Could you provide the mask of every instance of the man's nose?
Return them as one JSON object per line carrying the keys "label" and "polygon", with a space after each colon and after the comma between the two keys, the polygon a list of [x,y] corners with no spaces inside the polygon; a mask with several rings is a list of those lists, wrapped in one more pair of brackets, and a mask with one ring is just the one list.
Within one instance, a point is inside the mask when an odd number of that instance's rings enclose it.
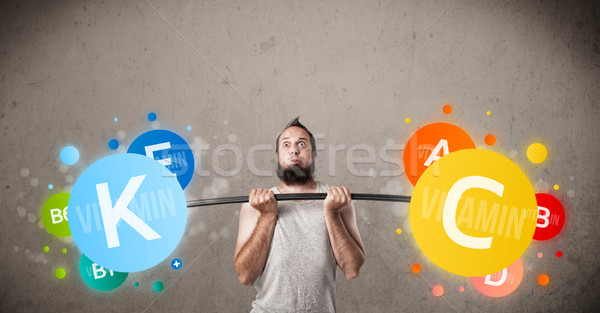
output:
{"label": "man's nose", "polygon": [[298,153],[298,149],[295,147],[291,147],[290,152],[292,153],[290,154],[294,154],[297,155]]}

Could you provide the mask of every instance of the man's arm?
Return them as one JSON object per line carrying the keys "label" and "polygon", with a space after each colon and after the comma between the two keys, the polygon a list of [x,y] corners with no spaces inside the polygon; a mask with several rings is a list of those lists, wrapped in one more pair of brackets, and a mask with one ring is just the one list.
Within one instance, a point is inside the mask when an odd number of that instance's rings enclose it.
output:
{"label": "man's arm", "polygon": [[[364,263],[365,259],[364,246],[361,239],[356,222],[355,211],[353,204],[351,202],[338,211],[325,209],[325,220],[329,234],[330,240],[335,257],[339,267],[344,273],[347,279],[350,280],[358,276],[360,268]],[[348,201],[350,197],[347,191]],[[346,188],[344,187],[332,187],[335,188]]]}
{"label": "man's arm", "polygon": [[[248,203],[244,203],[240,211],[238,237],[234,257],[234,267],[238,274],[239,281],[243,284],[251,287],[256,279],[262,274],[269,252],[276,222],[277,214],[277,204],[273,195],[273,201],[276,209],[272,212],[272,203],[267,204],[271,209],[265,210],[260,204],[255,206],[259,209],[256,209]],[[265,196],[264,202],[271,201]],[[272,191],[268,191],[272,195]]]}

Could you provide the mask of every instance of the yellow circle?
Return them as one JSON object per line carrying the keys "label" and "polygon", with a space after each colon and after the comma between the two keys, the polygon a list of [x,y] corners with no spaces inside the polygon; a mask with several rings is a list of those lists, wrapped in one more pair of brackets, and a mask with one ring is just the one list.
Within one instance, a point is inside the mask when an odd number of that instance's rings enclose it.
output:
{"label": "yellow circle", "polygon": [[497,272],[507,267],[520,257],[530,243],[536,228],[537,216],[537,204],[534,191],[528,179],[518,166],[502,155],[491,151],[480,149],[466,149],[453,152],[439,159],[423,173],[413,191],[410,206],[410,218],[411,228],[417,243],[426,256],[435,264],[452,273],[469,277],[483,276]]}
{"label": "yellow circle", "polygon": [[559,190],[559,185],[555,184],[557,185],[554,185],[554,189],[557,190]]}
{"label": "yellow circle", "polygon": [[487,111],[488,112],[486,113],[489,117],[491,115],[491,111]]}
{"label": "yellow circle", "polygon": [[407,124],[410,124],[411,120],[410,118],[406,118],[405,121]]}
{"label": "yellow circle", "polygon": [[547,155],[547,150],[545,146],[543,144],[539,143],[533,143],[528,147],[527,152],[527,156],[530,161],[537,164],[542,162],[546,159]]}
{"label": "yellow circle", "polygon": [[402,231],[399,227],[396,231],[397,234],[401,234],[402,232]]}

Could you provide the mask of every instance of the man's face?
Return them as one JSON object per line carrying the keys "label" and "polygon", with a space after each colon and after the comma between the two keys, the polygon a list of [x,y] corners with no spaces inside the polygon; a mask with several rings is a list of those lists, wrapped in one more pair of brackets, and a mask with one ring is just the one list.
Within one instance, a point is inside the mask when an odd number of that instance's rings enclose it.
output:
{"label": "man's face", "polygon": [[283,182],[289,185],[302,184],[312,181],[314,172],[313,153],[310,141],[310,135],[302,128],[293,126],[285,130],[281,135],[279,141],[278,163],[277,175]]}

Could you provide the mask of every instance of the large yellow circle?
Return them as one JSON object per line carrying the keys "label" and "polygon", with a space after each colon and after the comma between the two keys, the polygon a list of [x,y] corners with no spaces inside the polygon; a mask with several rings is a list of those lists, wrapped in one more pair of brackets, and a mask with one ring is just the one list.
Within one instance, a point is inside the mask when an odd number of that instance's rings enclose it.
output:
{"label": "large yellow circle", "polygon": [[[536,227],[537,217],[537,204],[534,191],[528,179],[518,166],[502,155],[484,149],[466,149],[453,152],[439,159],[423,173],[413,191],[410,206],[410,219],[411,227],[417,243],[426,256],[437,265],[449,272],[469,277],[483,276],[497,272],[509,266],[521,256],[531,241]],[[447,197],[452,187],[473,179],[496,181],[495,187],[502,186],[501,197],[492,191],[481,188],[468,188],[462,193],[452,189],[452,197]],[[469,242],[491,240],[489,247],[469,247]],[[444,211],[446,200],[456,197],[458,204]],[[464,234],[469,240],[457,239],[456,231]],[[452,230],[451,221],[455,222],[456,230]],[[444,215],[447,216],[447,229],[444,224]],[[451,211],[456,211],[452,220]],[[464,186],[474,186],[469,183]]]}

